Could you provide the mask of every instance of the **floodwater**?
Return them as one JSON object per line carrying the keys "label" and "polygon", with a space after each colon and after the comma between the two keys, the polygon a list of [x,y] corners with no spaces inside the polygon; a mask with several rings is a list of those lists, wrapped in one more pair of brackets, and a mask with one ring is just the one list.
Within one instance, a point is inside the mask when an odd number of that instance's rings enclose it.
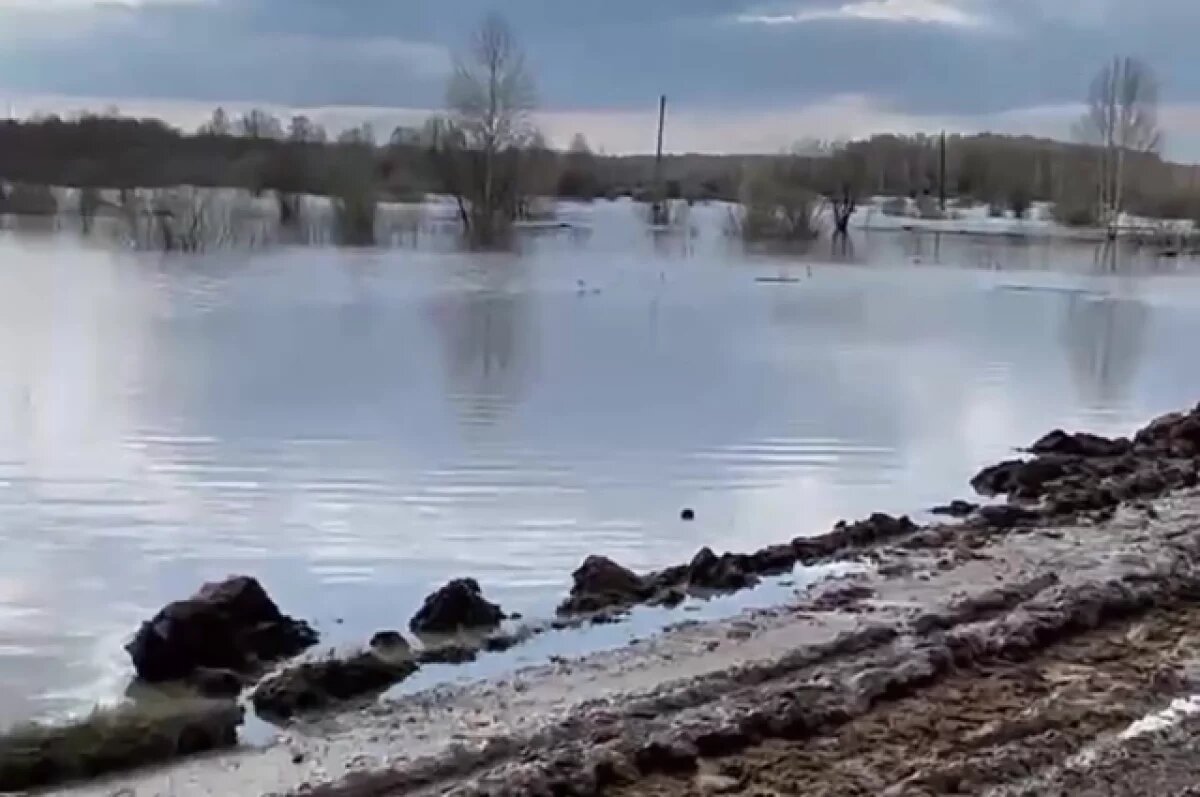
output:
{"label": "floodwater", "polygon": [[[720,240],[723,210],[696,208],[697,236],[651,236],[626,202],[564,211],[591,224],[590,234],[562,231],[539,235],[515,255],[466,255],[435,246],[368,251],[301,248],[169,258],[85,245],[75,236],[3,233],[0,253],[0,724],[77,709],[121,694],[130,675],[122,646],[141,619],[210,579],[237,572],[257,575],[287,612],[312,620],[332,642],[358,642],[381,628],[403,628],[427,591],[454,576],[472,575],[507,609],[545,618],[566,592],[571,569],[592,552],[644,569],[685,560],[702,544],[738,551],[826,530],[833,522],[878,510],[915,513],[963,493],[974,470],[1056,425],[1123,434],[1157,413],[1194,404],[1200,394],[1194,342],[1200,339],[1200,274],[1185,260],[1134,261],[1113,270],[1083,246],[899,233],[859,234],[850,260],[819,245],[805,257],[744,254]],[[682,507],[695,508],[696,522],[680,522]]]}

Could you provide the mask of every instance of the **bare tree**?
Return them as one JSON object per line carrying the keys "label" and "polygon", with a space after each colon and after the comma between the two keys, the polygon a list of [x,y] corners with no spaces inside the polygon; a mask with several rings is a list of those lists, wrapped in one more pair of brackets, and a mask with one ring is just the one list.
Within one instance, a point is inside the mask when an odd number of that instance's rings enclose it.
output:
{"label": "bare tree", "polygon": [[509,228],[521,204],[521,154],[539,138],[531,116],[536,102],[536,89],[522,51],[504,18],[494,14],[485,18],[466,53],[458,58],[447,89],[448,118],[435,127],[444,169],[447,156],[453,161],[451,192],[459,199],[467,234],[476,245],[493,246]]}
{"label": "bare tree", "polygon": [[245,138],[254,139],[282,139],[284,136],[282,124],[278,118],[266,111],[256,108],[245,113],[238,121],[238,134]]}
{"label": "bare tree", "polygon": [[218,107],[214,110],[209,122],[202,124],[198,131],[199,135],[220,136],[228,136],[230,133],[230,124],[228,116],[223,107]]}
{"label": "bare tree", "polygon": [[316,127],[310,118],[304,115],[295,115],[290,121],[288,129],[288,140],[293,142],[302,143],[310,143],[318,141]]}
{"label": "bare tree", "polygon": [[361,124],[344,130],[337,136],[337,143],[344,145],[363,146],[373,149],[376,145],[376,134],[373,125],[369,122],[365,122]]}
{"label": "bare tree", "polygon": [[1110,236],[1116,236],[1116,226],[1124,206],[1127,177],[1127,162],[1130,156],[1158,152],[1162,142],[1162,132],[1158,123],[1158,82],[1151,68],[1142,61],[1128,57],[1116,57],[1096,74],[1089,91],[1086,111],[1077,126],[1076,134],[1083,142],[1097,147],[1099,161],[1098,178],[1099,218],[1108,225]]}

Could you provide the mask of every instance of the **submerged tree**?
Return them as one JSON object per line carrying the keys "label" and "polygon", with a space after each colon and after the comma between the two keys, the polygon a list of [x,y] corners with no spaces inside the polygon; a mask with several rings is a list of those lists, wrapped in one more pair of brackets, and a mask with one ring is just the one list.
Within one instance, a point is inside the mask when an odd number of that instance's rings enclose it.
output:
{"label": "submerged tree", "polygon": [[1098,198],[1099,214],[1113,235],[1125,202],[1127,182],[1127,162],[1130,157],[1158,152],[1162,142],[1162,133],[1158,123],[1158,82],[1151,68],[1143,62],[1129,57],[1116,57],[1099,71],[1093,80],[1087,100],[1087,109],[1078,124],[1076,134],[1084,142],[1097,148],[1099,161],[1098,176]]}
{"label": "submerged tree", "polygon": [[434,167],[444,188],[457,198],[467,237],[476,245],[492,247],[504,239],[521,206],[523,190],[522,156],[539,138],[532,119],[536,96],[535,85],[517,41],[502,16],[489,15],[475,35],[468,51],[458,58],[447,91],[448,113],[445,119],[435,120],[426,130]]}
{"label": "submerged tree", "polygon": [[831,208],[835,239],[839,239],[844,243],[848,241],[850,220],[855,212],[866,181],[866,165],[862,154],[843,144],[830,147],[826,159],[820,181],[822,185],[822,191]]}
{"label": "submerged tree", "polygon": [[818,219],[820,204],[820,195],[810,188],[810,181],[806,178],[802,161],[796,156],[786,156],[749,167],[743,178],[740,193],[740,207],[731,213],[727,232],[742,238],[747,243],[770,243],[793,244],[813,241],[819,236]]}

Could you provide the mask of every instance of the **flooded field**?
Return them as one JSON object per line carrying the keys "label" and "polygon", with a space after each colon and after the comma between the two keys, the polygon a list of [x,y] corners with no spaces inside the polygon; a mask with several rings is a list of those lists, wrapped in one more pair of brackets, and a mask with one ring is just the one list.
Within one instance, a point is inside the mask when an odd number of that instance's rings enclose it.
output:
{"label": "flooded field", "polygon": [[[378,250],[282,247],[170,257],[94,245],[73,234],[8,228],[0,236],[0,704],[0,724],[77,709],[122,693],[130,673],[122,645],[141,619],[207,580],[238,571],[257,575],[289,614],[311,619],[330,643],[359,643],[381,628],[402,628],[427,592],[451,577],[471,574],[506,610],[549,616],[583,556],[600,552],[638,569],[674,563],[703,544],[740,551],[826,529],[836,520],[880,510],[914,513],[962,493],[975,469],[1056,425],[1123,434],[1157,413],[1193,405],[1200,393],[1193,343],[1200,335],[1200,274],[1187,259],[1122,259],[1115,269],[1088,246],[981,236],[857,233],[850,256],[819,243],[805,255],[748,255],[721,239],[723,208],[695,208],[690,234],[650,234],[632,204],[566,207],[560,217],[575,226],[530,232],[517,254],[465,255],[435,240]],[[682,507],[695,509],[695,523],[680,522]]]}

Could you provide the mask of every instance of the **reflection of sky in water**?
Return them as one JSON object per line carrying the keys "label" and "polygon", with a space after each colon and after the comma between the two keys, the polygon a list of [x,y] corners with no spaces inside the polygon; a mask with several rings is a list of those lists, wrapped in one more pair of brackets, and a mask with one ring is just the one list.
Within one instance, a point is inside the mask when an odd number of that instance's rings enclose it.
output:
{"label": "reflection of sky in water", "polygon": [[[1002,270],[1006,248],[949,238],[917,248],[910,237],[875,235],[856,243],[857,265],[794,267],[784,260],[736,255],[705,233],[687,258],[670,242],[654,244],[623,217],[629,207],[600,205],[596,233],[584,242],[545,240],[518,259],[402,251],[362,254],[299,250],[250,258],[166,261],[105,254],[60,242],[0,242],[0,600],[0,722],[70,707],[119,690],[127,676],[121,644],[140,618],[206,580],[240,570],[259,575],[286,610],[312,619],[336,641],[359,641],[381,627],[402,627],[424,593],[452,575],[473,574],[508,608],[543,617],[566,590],[571,570],[591,551],[646,568],[685,559],[702,543],[739,551],[825,529],[835,520],[879,509],[913,512],[963,492],[973,470],[1056,424],[1123,433],[1155,413],[1191,404],[1200,390],[1190,356],[1200,291],[1188,276],[1094,277],[1090,251],[1025,246],[1013,256],[1019,270]],[[697,508],[699,522],[683,525],[676,518],[682,505]],[[797,284],[755,283],[792,269]]]}

